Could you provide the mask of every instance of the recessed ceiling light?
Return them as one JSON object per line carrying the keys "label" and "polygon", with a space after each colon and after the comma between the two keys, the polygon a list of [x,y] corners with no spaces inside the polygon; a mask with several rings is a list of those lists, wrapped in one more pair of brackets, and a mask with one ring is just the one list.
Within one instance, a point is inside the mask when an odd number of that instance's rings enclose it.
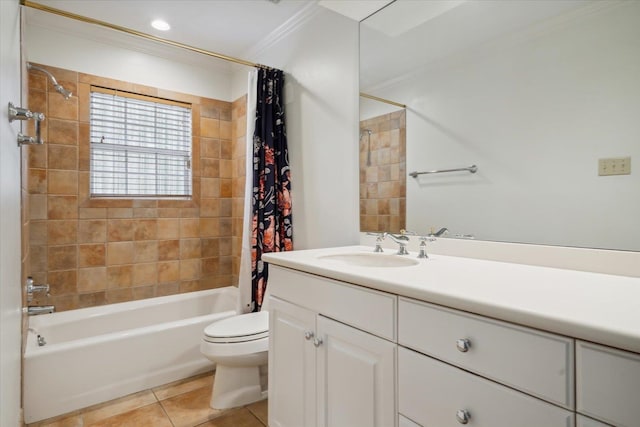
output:
{"label": "recessed ceiling light", "polygon": [[161,31],[167,31],[171,28],[169,24],[165,21],[161,20],[154,20],[151,24],[153,28],[154,28]]}

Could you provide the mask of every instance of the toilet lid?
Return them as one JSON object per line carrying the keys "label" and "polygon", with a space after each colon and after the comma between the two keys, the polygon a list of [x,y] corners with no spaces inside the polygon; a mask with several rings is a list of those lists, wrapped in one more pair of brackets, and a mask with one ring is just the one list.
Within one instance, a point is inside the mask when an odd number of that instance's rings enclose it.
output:
{"label": "toilet lid", "polygon": [[234,316],[216,322],[206,327],[204,331],[206,341],[216,343],[229,343],[255,340],[268,337],[268,332],[269,322],[268,311],[260,311],[262,312],[251,313]]}

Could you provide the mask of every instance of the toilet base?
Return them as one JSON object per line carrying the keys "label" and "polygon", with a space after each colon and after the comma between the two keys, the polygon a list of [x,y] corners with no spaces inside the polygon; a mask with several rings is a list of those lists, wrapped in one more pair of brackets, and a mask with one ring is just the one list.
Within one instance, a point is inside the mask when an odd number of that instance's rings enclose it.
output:
{"label": "toilet base", "polygon": [[227,366],[218,364],[216,370],[214,380],[210,405],[214,409],[226,409],[246,405],[267,398],[267,390],[263,391],[260,366]]}

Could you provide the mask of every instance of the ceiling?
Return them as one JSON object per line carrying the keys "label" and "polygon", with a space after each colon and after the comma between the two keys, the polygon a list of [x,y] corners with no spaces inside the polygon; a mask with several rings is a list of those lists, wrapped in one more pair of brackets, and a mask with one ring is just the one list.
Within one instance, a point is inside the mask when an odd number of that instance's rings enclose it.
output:
{"label": "ceiling", "polygon": [[[273,41],[290,30],[320,8],[326,8],[358,21],[369,15],[390,0],[352,0],[348,1],[316,0],[130,0],[35,0],[36,3],[131,29],[206,50],[251,61],[252,56]],[[76,33],[114,43],[138,44],[138,48],[151,49],[157,54],[168,54],[168,47],[150,46],[150,42],[138,41],[133,37],[89,24],[78,22],[27,7],[26,21],[28,25],[37,25]],[[171,25],[170,31],[158,31],[149,24],[156,19],[163,19]],[[222,68],[230,64],[217,64]],[[203,58],[210,62],[211,58]]]}

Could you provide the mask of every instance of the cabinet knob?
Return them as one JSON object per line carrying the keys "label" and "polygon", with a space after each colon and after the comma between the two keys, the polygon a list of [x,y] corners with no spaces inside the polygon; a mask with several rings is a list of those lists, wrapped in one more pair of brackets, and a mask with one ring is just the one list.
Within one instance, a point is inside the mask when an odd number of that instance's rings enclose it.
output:
{"label": "cabinet knob", "polygon": [[459,351],[462,352],[466,352],[470,349],[471,344],[469,339],[458,339],[456,342],[456,346]]}
{"label": "cabinet knob", "polygon": [[311,331],[305,331],[304,336],[305,339],[308,340],[312,339],[314,337],[314,333]]}
{"label": "cabinet knob", "polygon": [[469,421],[471,417],[468,411],[466,410],[458,410],[456,413],[456,417],[457,421],[461,424],[468,424]]}
{"label": "cabinet knob", "polygon": [[320,338],[316,338],[313,343],[315,347],[319,347],[323,342],[324,341]]}

